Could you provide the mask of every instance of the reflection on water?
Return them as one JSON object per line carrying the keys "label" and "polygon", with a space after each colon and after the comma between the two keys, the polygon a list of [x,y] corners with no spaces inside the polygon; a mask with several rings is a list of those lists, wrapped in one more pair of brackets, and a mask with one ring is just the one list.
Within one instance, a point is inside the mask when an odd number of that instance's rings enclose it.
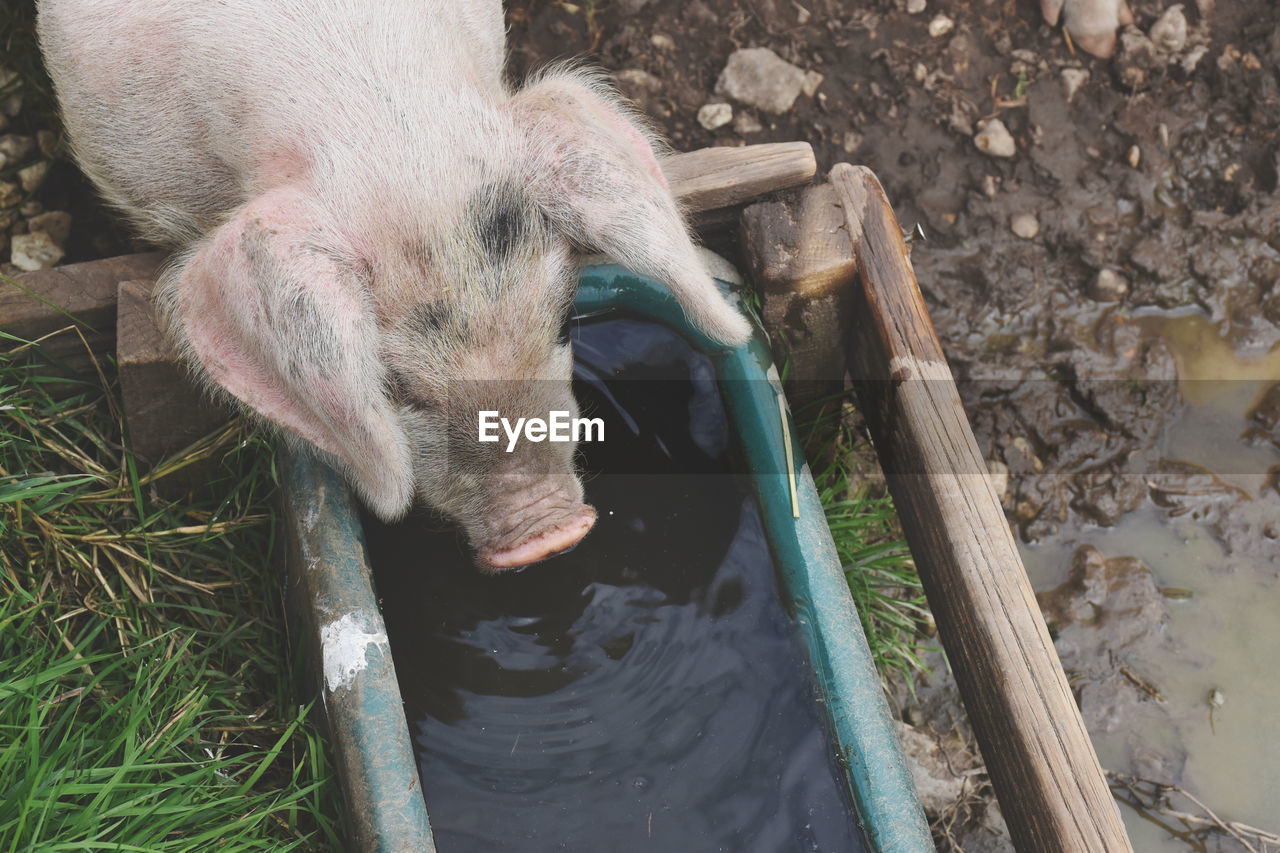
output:
{"label": "reflection on water", "polygon": [[432,823],[441,851],[853,851],[863,849],[800,638],[778,602],[772,565],[756,504],[731,468],[726,420],[709,363],[671,333],[639,321],[615,319],[584,324],[575,333],[577,393],[585,413],[606,418],[606,442],[585,446],[588,500],[600,512],[598,526],[575,551],[519,573],[484,577],[473,568],[453,533],[418,517],[391,529],[369,523],[370,548]]}
{"label": "reflection on water", "polygon": [[[1181,391],[1188,404],[1160,438],[1161,457],[1194,465],[1167,465],[1147,478],[1149,501],[1110,529],[1078,523],[1021,550],[1034,586],[1042,591],[1061,583],[1078,545],[1091,544],[1107,556],[1132,555],[1150,568],[1168,614],[1163,633],[1120,650],[1112,662],[1147,683],[1164,701],[1142,694],[1111,724],[1095,721],[1090,730],[1104,766],[1132,772],[1169,775],[1225,818],[1280,832],[1280,739],[1277,735],[1280,681],[1273,677],[1280,644],[1280,499],[1272,478],[1280,457],[1274,438],[1262,437],[1246,416],[1280,375],[1280,347],[1254,358],[1240,358],[1203,317],[1141,318],[1147,332],[1163,336],[1177,356]],[[1126,823],[1137,852],[1187,850],[1187,845],[1125,808]],[[1225,701],[1210,714],[1209,694],[1217,689]]]}

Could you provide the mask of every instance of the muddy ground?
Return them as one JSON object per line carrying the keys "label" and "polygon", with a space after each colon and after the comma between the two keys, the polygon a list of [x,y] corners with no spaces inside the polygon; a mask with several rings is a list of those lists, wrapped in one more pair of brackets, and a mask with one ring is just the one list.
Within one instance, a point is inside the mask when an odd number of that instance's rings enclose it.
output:
{"label": "muddy ground", "polygon": [[[1204,518],[1229,553],[1265,570],[1277,570],[1280,471],[1274,468],[1262,492],[1242,498],[1215,476],[1165,457],[1160,436],[1187,406],[1186,385],[1177,381],[1189,352],[1166,333],[1181,315],[1204,317],[1227,349],[1242,357],[1259,356],[1280,342],[1280,17],[1274,0],[1196,0],[1180,6],[1187,30],[1151,41],[1146,35],[1170,4],[1163,0],[1134,2],[1135,23],[1110,61],[1073,51],[1060,31],[1044,26],[1034,0],[968,3],[949,0],[587,0],[507,3],[513,78],[554,58],[592,55],[679,149],[803,139],[813,143],[822,173],[840,160],[867,165],[878,174],[905,229],[920,225],[912,259],[983,449],[999,479],[1008,473],[1005,509],[1025,543],[1055,536],[1063,527],[1110,526],[1143,507]],[[1153,710],[1141,680],[1119,677],[1113,655],[1128,644],[1161,644],[1168,599],[1139,560],[1082,548],[1041,598],[1092,729]],[[938,779],[931,806],[940,845],[979,851],[1008,845],[967,745],[971,741],[946,676],[938,676],[915,700],[899,695],[908,746],[928,764],[930,751]],[[127,235],[92,202],[92,195],[66,160],[57,161],[33,196],[17,169],[55,150],[46,134],[0,169],[24,208],[9,210],[6,241],[42,227],[61,231],[65,222],[48,211],[71,211],[71,233],[56,233],[68,261],[128,251]],[[766,47],[822,83],[778,115],[715,94],[717,79],[735,49]],[[1176,784],[1184,781],[1179,757],[1137,748],[1120,769]],[[1254,406],[1248,444],[1280,447],[1280,389]],[[30,138],[55,124],[47,115],[4,109],[0,132]],[[733,108],[733,119],[710,131],[697,120],[700,108],[722,102]],[[1011,136],[982,151],[974,141],[997,118]],[[1110,626],[1102,638],[1081,628]],[[1247,497],[1251,511],[1233,511]]]}
{"label": "muddy ground", "polygon": [[[1017,480],[1010,507],[1025,538],[1035,539],[1075,513],[1109,525],[1147,496],[1143,478],[1113,475],[1146,473],[1155,461],[1150,451],[1165,417],[1179,405],[1173,354],[1133,320],[1148,310],[1198,312],[1217,322],[1240,351],[1268,349],[1280,335],[1280,206],[1276,202],[1280,108],[1280,20],[1270,0],[1184,7],[1189,32],[1180,49],[1165,54],[1140,43],[1106,62],[1069,49],[1060,32],[1041,24],[1035,4],[936,2],[913,16],[893,2],[618,0],[610,4],[511,3],[512,72],[517,76],[549,59],[592,51],[679,149],[801,139],[814,144],[822,172],[840,160],[865,164],[878,174],[905,229],[920,224],[926,239],[912,254],[916,271],[989,458],[1001,460]],[[709,132],[695,118],[701,106],[733,100],[714,93],[718,76],[734,49],[762,46],[824,79],[817,91],[780,116],[737,107],[733,123]],[[1017,150],[1011,158],[994,157],[977,149],[974,132],[993,117],[1009,128]],[[1135,4],[1138,28],[1149,28],[1167,4],[1161,1]],[[954,24],[943,36],[929,36],[930,23],[941,13]],[[1013,233],[1014,219],[1031,215],[1031,239]],[[1068,78],[1088,74],[1071,96]]]}
{"label": "muddy ground", "polygon": [[[1170,332],[1182,316],[1202,316],[1225,349],[1244,359],[1263,355],[1280,341],[1280,18],[1273,0],[1183,3],[1185,31],[1146,37],[1171,4],[1161,0],[1133,4],[1136,20],[1109,61],[1073,51],[1060,32],[1043,24],[1034,2],[836,2],[832,0],[622,0],[589,2],[509,4],[514,76],[556,57],[592,53],[679,149],[801,139],[814,144],[822,173],[838,161],[866,164],[878,174],[905,230],[919,225],[926,239],[914,242],[913,263],[987,459],[1000,477],[1008,472],[1005,509],[1024,543],[1094,526],[1110,527],[1140,507],[1204,519],[1235,563],[1205,569],[1224,573],[1242,562],[1274,577],[1277,565],[1277,469],[1259,494],[1238,494],[1212,473],[1166,455],[1161,438],[1187,405],[1185,363],[1197,355],[1195,342],[1178,346]],[[1139,559],[1082,546],[1040,597],[1092,732],[1144,727],[1163,714],[1164,697],[1122,661],[1192,651],[1167,649],[1168,606],[1182,591],[1162,588]],[[1008,843],[964,744],[970,736],[944,675],[925,687],[917,701],[900,694],[908,747],[935,774],[926,796],[941,848],[1005,849]],[[767,47],[803,71],[823,74],[821,86],[779,115],[763,112],[715,92],[718,78],[735,49]],[[1154,745],[1137,737],[1111,769],[1193,788],[1180,747]],[[1274,402],[1256,404],[1245,444],[1279,444]],[[1012,157],[981,150],[975,140],[989,119],[999,119],[1013,138]],[[732,106],[733,120],[712,131],[698,121],[699,109],[719,102]]]}

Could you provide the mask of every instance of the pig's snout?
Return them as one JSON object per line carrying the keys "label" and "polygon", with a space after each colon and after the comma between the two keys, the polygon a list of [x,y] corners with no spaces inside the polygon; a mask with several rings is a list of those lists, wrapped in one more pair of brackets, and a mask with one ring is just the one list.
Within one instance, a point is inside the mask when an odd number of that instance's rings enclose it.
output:
{"label": "pig's snout", "polygon": [[592,507],[579,503],[575,508],[554,520],[550,525],[544,525],[510,545],[480,545],[477,551],[477,562],[484,571],[497,572],[520,568],[547,559],[570,550],[579,543],[592,528],[596,520],[596,512]]}

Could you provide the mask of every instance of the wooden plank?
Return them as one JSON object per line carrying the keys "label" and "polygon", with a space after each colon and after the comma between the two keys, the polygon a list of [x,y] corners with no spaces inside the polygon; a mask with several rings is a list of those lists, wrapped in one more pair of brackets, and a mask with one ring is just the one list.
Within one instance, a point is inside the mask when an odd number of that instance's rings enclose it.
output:
{"label": "wooden plank", "polygon": [[1131,850],[1124,828],[1039,610],[1007,522],[991,483],[918,287],[896,220],[875,175],[865,168],[839,164],[830,177],[840,199],[858,259],[859,286],[854,289],[854,325],[846,342],[854,383],[942,638],[1014,843],[1020,851],[1091,853]]}
{"label": "wooden plank", "polygon": [[[0,279],[0,331],[25,340],[34,340],[69,326],[78,325],[92,353],[104,356],[115,348],[117,286],[123,280],[154,277],[164,257],[161,253],[146,253],[99,260],[21,274],[11,281]],[[42,344],[44,351],[74,372],[93,372],[92,358],[77,334],[64,334]]]}
{"label": "wooden plank", "polygon": [[[234,416],[233,412],[211,401],[195,385],[173,346],[162,333],[156,320],[152,299],[153,280],[122,281],[118,286],[117,341],[117,361],[123,406],[129,430],[130,446],[145,471],[225,424]],[[208,480],[217,460],[205,459],[159,480],[157,484],[166,496],[177,498]]]}
{"label": "wooden plank", "polygon": [[761,144],[735,148],[727,147],[706,148],[691,152],[672,155],[662,160],[662,169],[675,196],[689,213],[694,214],[737,205],[771,192],[808,183],[816,173],[816,161],[811,144],[803,142]]}
{"label": "wooden plank", "polygon": [[71,317],[98,332],[113,332],[116,318],[117,287],[121,281],[154,278],[164,257],[162,253],[146,253],[104,259],[21,274],[12,283],[0,282],[0,330],[29,339],[54,331],[73,323]]}

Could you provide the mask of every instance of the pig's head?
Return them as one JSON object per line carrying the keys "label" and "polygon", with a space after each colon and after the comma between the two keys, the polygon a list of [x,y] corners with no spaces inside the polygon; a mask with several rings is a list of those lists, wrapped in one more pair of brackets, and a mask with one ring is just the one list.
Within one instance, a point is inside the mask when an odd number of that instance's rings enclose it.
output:
{"label": "pig's head", "polygon": [[735,345],[747,340],[750,327],[720,295],[703,267],[661,173],[648,137],[597,82],[579,72],[559,71],[493,109],[510,155],[458,166],[471,182],[431,212],[390,229],[338,208],[311,175],[278,184],[254,198],[172,264],[161,285],[161,301],[178,340],[201,373],[263,417],[316,448],[344,472],[373,512],[391,521],[405,514],[416,496],[457,522],[469,536],[482,569],[501,570],[537,562],[575,545],[594,524],[595,512],[584,503],[571,442],[494,441],[479,441],[479,412],[492,410],[510,422],[577,410],[571,391],[572,358],[566,329],[578,273],[577,250],[601,251],[667,285],[693,323],[715,340]]}

